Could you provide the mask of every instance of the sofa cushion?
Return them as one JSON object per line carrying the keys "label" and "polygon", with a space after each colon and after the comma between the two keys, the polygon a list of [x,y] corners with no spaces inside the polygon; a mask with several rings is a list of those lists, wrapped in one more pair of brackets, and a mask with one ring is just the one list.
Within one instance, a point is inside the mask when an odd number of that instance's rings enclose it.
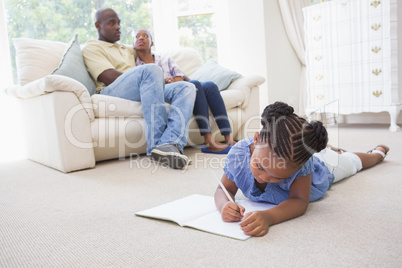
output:
{"label": "sofa cushion", "polygon": [[54,74],[63,75],[74,79],[83,84],[87,89],[92,96],[96,91],[96,87],[85,66],[79,42],[77,38],[77,33],[71,40],[68,44],[59,66],[51,73]]}
{"label": "sofa cushion", "polygon": [[13,43],[16,50],[16,58],[17,72],[20,85],[24,85],[42,77],[49,75],[59,64],[66,47],[66,43],[55,41],[43,40],[39,40],[28,38],[14,38]]}
{"label": "sofa cushion", "polygon": [[230,70],[221,66],[217,63],[211,60],[210,60],[199,68],[196,72],[188,77],[193,80],[197,80],[201,82],[211,81],[215,83],[221,91],[226,89],[230,84],[233,81],[243,76],[238,73]]}
{"label": "sofa cushion", "polygon": [[117,97],[115,97],[99,94],[94,94],[91,98],[94,109],[94,113],[96,118],[117,117],[121,116],[126,117],[134,116],[143,117],[142,106],[141,102],[133,101]]}
{"label": "sofa cushion", "polygon": [[[94,110],[94,114],[96,118],[117,117],[121,116],[124,117],[143,117],[142,108],[141,102],[133,101],[121,98],[115,97],[99,94],[94,94],[91,98]],[[227,110],[241,106],[245,100],[245,96],[242,90],[235,89],[231,90],[227,90],[221,93]],[[167,111],[171,105],[167,104],[166,103]]]}

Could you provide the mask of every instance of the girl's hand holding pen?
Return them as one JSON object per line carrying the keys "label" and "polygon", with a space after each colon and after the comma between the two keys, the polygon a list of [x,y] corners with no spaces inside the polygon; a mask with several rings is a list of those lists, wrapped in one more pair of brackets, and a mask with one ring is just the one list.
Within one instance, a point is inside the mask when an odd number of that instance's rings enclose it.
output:
{"label": "girl's hand holding pen", "polygon": [[245,210],[246,209],[242,206],[230,201],[228,201],[222,208],[221,212],[222,220],[225,222],[235,222],[239,221],[243,218]]}

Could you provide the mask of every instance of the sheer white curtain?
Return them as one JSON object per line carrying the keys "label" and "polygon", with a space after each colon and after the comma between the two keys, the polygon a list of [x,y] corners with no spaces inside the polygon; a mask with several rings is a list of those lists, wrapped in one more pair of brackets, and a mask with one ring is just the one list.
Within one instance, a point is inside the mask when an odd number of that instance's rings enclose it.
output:
{"label": "sheer white curtain", "polygon": [[2,132],[0,130],[0,164],[25,158],[25,145],[23,141],[23,133],[22,116],[19,104],[16,98],[9,97],[3,93],[3,89],[13,84],[9,47],[5,14],[5,8],[4,1],[0,0],[0,77],[0,119]]}
{"label": "sheer white curtain", "polygon": [[278,0],[279,5],[284,25],[289,39],[301,63],[302,67],[300,78],[299,87],[299,115],[305,115],[306,99],[306,89],[307,85],[306,74],[305,49],[304,38],[304,30],[303,26],[304,20],[302,10],[303,7],[310,5],[310,0]]}
{"label": "sheer white curtain", "polygon": [[7,31],[7,27],[6,23],[5,12],[4,1],[0,0],[0,40],[2,40],[0,43],[0,68],[1,80],[2,88],[10,85],[13,83],[12,78],[12,73],[10,57],[9,46]]}

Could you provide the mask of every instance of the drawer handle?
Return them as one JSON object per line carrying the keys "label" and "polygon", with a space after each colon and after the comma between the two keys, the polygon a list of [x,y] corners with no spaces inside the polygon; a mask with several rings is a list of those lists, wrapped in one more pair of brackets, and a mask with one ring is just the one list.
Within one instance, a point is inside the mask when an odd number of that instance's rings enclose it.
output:
{"label": "drawer handle", "polygon": [[381,47],[377,47],[377,46],[373,48],[372,47],[372,52],[377,53],[381,50]]}
{"label": "drawer handle", "polygon": [[383,71],[380,69],[376,69],[372,71],[373,74],[377,76]]}
{"label": "drawer handle", "polygon": [[378,91],[373,91],[373,95],[378,98],[379,97],[382,95],[382,91],[380,91],[376,90]]}
{"label": "drawer handle", "polygon": [[316,16],[314,17],[313,18],[314,21],[319,21],[321,18],[321,16]]}
{"label": "drawer handle", "polygon": [[325,96],[322,94],[320,94],[315,97],[319,100],[322,100]]}
{"label": "drawer handle", "polygon": [[313,38],[315,39],[313,40],[317,41],[317,42],[321,40],[321,36],[317,36]]}
{"label": "drawer handle", "polygon": [[381,1],[376,1],[378,0],[371,2],[371,6],[375,6],[373,7],[377,8],[377,6],[381,4]]}
{"label": "drawer handle", "polygon": [[317,61],[319,61],[324,57],[320,56],[316,56],[315,59]]}
{"label": "drawer handle", "polygon": [[370,27],[375,31],[379,30],[381,28],[381,24],[375,24]]}
{"label": "drawer handle", "polygon": [[318,75],[314,78],[319,81],[323,79],[323,75],[319,74],[321,75]]}

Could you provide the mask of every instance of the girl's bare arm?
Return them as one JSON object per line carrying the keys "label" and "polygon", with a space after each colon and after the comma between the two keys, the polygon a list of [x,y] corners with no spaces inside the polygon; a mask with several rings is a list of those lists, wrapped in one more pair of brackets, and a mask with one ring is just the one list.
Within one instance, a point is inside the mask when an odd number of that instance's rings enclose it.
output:
{"label": "girl's bare arm", "polygon": [[245,234],[256,236],[262,236],[266,234],[270,226],[281,222],[295,218],[304,214],[307,209],[309,202],[311,186],[311,173],[305,176],[297,179],[291,184],[289,198],[270,210],[252,212],[246,214],[240,225]]}
{"label": "girl's bare arm", "polygon": [[[222,219],[227,222],[234,222],[242,220],[243,214],[245,209],[241,206],[229,201],[222,188],[219,185],[215,193],[215,202],[216,206],[222,215]],[[237,192],[238,188],[235,183],[228,179],[225,173],[222,177],[221,181],[224,186],[233,200],[235,200],[235,196]]]}

